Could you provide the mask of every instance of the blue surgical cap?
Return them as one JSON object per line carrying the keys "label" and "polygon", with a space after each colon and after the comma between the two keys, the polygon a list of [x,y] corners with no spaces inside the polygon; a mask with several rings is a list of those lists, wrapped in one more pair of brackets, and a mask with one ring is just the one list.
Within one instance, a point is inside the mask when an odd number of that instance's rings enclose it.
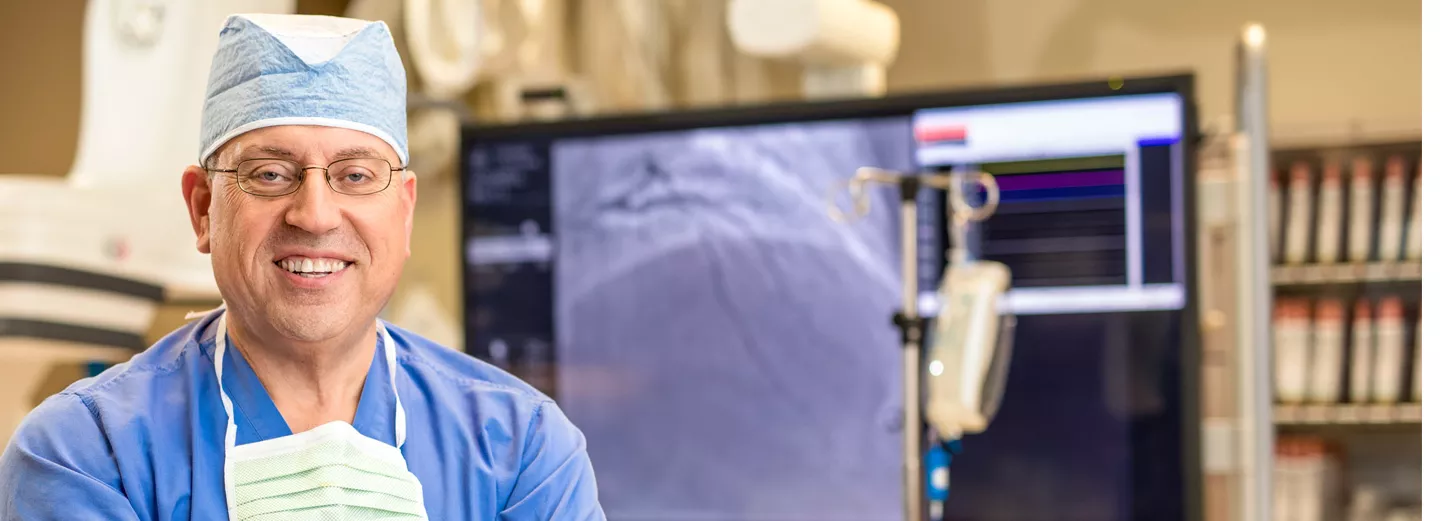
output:
{"label": "blue surgical cap", "polygon": [[314,125],[351,129],[375,135],[393,147],[403,165],[408,164],[405,71],[388,27],[384,23],[325,16],[254,14],[230,16],[225,22],[211,66],[201,123],[200,164],[204,164],[222,145],[245,132],[271,126],[290,125]]}

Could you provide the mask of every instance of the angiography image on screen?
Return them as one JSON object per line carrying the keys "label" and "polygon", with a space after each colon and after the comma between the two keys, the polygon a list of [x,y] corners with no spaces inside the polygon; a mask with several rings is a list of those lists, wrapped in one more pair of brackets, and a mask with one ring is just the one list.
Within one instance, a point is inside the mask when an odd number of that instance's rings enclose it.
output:
{"label": "angiography image on screen", "polygon": [[[1118,93],[1106,83],[1056,97],[979,94],[627,117],[468,129],[464,154],[465,351],[517,375],[552,397],[584,435],[606,517],[616,521],[899,521],[902,517],[902,338],[892,318],[902,307],[902,210],[896,185],[868,184],[869,212],[856,220],[836,220],[834,212],[855,215],[845,186],[862,166],[905,172],[979,170],[993,176],[1000,202],[992,216],[963,230],[969,255],[1008,266],[1012,279],[997,305],[1017,320],[1004,397],[986,431],[964,434],[946,470],[925,469],[926,480],[948,483],[941,519],[961,521],[1182,521],[1189,474],[1183,424],[1196,414],[1185,406],[1184,357],[1193,334],[1187,197],[1194,183],[1187,164],[1185,79],[1157,81],[1144,92]],[[937,284],[952,254],[946,191],[926,188],[916,194],[914,245],[918,312],[933,315],[949,300]]]}
{"label": "angiography image on screen", "polygon": [[555,194],[557,398],[587,437],[607,513],[616,519],[898,520],[899,372],[895,330],[888,319],[899,304],[898,231],[894,191],[876,191],[869,219],[846,224],[828,218],[825,191],[863,166],[904,168],[912,161],[908,117],[879,120],[822,122],[563,140],[553,144],[552,183]]}

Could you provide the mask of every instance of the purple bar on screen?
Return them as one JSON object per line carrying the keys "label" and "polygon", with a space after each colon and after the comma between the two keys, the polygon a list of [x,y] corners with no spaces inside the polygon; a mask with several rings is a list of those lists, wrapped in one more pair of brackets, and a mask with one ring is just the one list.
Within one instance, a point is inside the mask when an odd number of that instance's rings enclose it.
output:
{"label": "purple bar on screen", "polygon": [[1107,170],[1101,171],[1035,174],[1011,175],[1001,175],[995,176],[996,182],[1001,191],[1080,187],[1124,184],[1124,170]]}
{"label": "purple bar on screen", "polygon": [[1179,137],[1152,137],[1148,138],[1139,139],[1137,144],[1141,147],[1173,145],[1179,141]]}

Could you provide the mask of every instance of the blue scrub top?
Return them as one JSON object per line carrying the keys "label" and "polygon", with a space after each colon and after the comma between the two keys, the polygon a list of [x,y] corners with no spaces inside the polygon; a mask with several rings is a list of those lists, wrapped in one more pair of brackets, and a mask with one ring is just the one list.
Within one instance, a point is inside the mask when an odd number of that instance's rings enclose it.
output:
{"label": "blue scrub top", "polygon": [[[214,520],[227,518],[222,476],[226,419],[216,384],[212,362],[217,312],[188,324],[130,360],[47,399],[22,422],[0,460],[0,520]],[[430,520],[604,520],[584,437],[549,398],[502,370],[386,323],[396,342],[398,367],[395,386],[406,413],[407,439],[402,451],[410,470],[420,480]],[[238,445],[292,434],[255,373],[235,348],[225,354],[224,387],[234,402]],[[376,353],[365,382],[353,425],[360,433],[391,445],[395,442],[393,392],[378,339]]]}

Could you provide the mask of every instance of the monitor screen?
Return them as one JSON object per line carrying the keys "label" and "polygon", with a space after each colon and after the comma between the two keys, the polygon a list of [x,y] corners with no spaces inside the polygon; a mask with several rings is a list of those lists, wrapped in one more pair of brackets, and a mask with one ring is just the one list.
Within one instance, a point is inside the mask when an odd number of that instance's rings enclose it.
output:
{"label": "monitor screen", "polygon": [[[1127,80],[1123,88],[1094,84],[982,91],[471,129],[465,133],[463,226],[467,352],[520,376],[554,397],[585,434],[607,516],[615,520],[899,520],[901,516],[901,337],[891,322],[901,295],[899,198],[894,187],[872,187],[869,214],[850,223],[831,218],[832,192],[863,166],[908,171],[975,166],[995,175],[1001,202],[996,215],[967,234],[972,254],[1010,265],[1015,281],[1001,306],[1019,316],[1007,397],[987,432],[967,437],[952,466],[945,519],[1074,520],[1186,520],[1193,466],[1186,427],[1194,418],[1186,357],[1193,349],[1189,255],[1191,175],[1189,77]],[[949,244],[942,192],[920,194],[921,311],[931,312]]]}

